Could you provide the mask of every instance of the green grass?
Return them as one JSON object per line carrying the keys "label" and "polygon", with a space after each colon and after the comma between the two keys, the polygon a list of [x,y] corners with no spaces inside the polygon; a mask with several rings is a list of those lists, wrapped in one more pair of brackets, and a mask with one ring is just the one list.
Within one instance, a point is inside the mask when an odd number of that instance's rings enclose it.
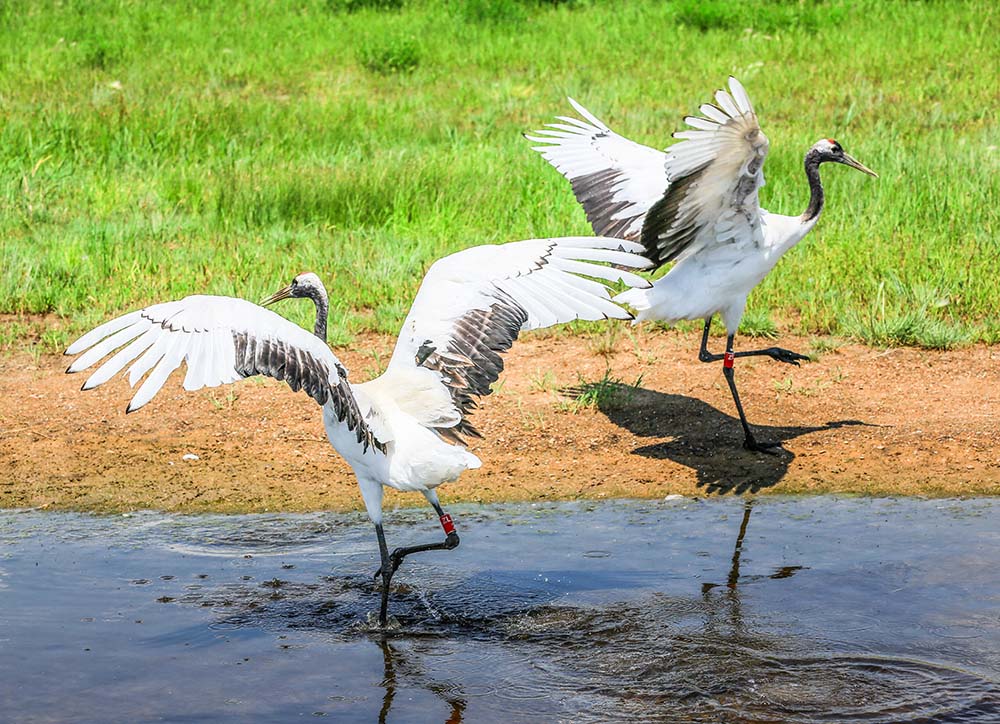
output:
{"label": "green grass", "polygon": [[[893,299],[903,302],[887,307],[885,284],[879,288],[874,304],[865,310],[849,312],[845,321],[845,329],[850,336],[867,344],[888,346],[905,345],[937,349],[951,349],[971,342],[972,332],[959,321],[943,317],[940,311],[950,306],[950,299],[942,297],[933,289],[919,287],[907,290],[897,279],[890,287]],[[983,333],[988,335],[990,327],[986,326]]]}
{"label": "green grass", "polygon": [[581,377],[576,386],[560,391],[569,398],[558,406],[559,410],[575,414],[586,409],[598,409],[606,412],[625,408],[630,404],[635,391],[641,387],[643,378],[642,374],[631,384],[625,383],[621,378],[613,376],[609,367],[600,379],[594,382],[587,382]]}
{"label": "green grass", "polygon": [[770,313],[765,309],[757,307],[748,309],[741,320],[739,328],[739,333],[749,337],[769,339],[773,339],[779,337],[779,330],[776,324],[772,319]]}
{"label": "green grass", "polygon": [[[871,343],[941,346],[1000,338],[1000,252],[998,241],[997,11],[990,2],[578,2],[329,0],[147,3],[136,0],[3,0],[0,8],[0,313],[48,314],[47,347],[123,309],[197,292],[233,294],[256,300],[307,268],[321,273],[332,294],[332,342],[344,342],[363,329],[395,333],[427,266],[438,256],[475,244],[590,232],[568,186],[519,136],[569,109],[564,96],[573,95],[624,135],[662,148],[687,115],[733,72],[748,86],[772,143],[762,203],[781,214],[801,212],[807,201],[801,154],[818,138],[832,136],[882,176],[877,181],[840,167],[824,169],[828,206],[816,230],[786,258],[751,297],[749,320],[799,332],[852,335]],[[7,348],[42,339],[32,324],[0,335]],[[286,305],[284,313],[303,323],[312,311],[308,305]]]}

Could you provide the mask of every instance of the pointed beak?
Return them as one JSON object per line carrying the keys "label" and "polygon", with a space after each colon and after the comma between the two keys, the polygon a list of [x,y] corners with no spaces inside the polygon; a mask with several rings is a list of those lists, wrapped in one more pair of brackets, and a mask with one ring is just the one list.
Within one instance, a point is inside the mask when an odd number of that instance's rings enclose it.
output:
{"label": "pointed beak", "polygon": [[279,301],[292,297],[292,288],[290,284],[259,302],[261,306],[268,306]]}
{"label": "pointed beak", "polygon": [[878,174],[868,168],[848,154],[844,153],[842,163],[867,174],[878,179]]}

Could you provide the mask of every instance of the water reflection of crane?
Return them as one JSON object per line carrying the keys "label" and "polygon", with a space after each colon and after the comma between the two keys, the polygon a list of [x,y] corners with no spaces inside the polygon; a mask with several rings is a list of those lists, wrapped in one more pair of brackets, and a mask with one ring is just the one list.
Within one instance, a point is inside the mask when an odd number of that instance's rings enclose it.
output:
{"label": "water reflection of crane", "polygon": [[[723,596],[728,606],[733,633],[740,633],[744,631],[739,588],[741,577],[740,566],[744,543],[750,520],[755,499],[747,496],[744,500],[743,516],[739,528],[732,556]],[[769,579],[777,579],[788,578],[805,567],[797,565],[779,567],[772,573],[765,577]],[[702,583],[702,594],[706,604],[712,600],[712,590],[723,586],[717,583]],[[751,580],[757,580],[765,576],[758,576]]]}
{"label": "water reflection of crane", "polygon": [[[385,691],[382,706],[379,713],[379,724],[386,724],[396,694],[397,684],[397,668],[405,675],[422,677],[422,673],[417,667],[407,660],[405,655],[397,648],[393,647],[388,640],[383,638],[378,642],[383,654],[384,670],[382,685]],[[460,691],[452,684],[430,681],[419,681],[420,685],[441,699],[451,707],[450,714],[443,724],[462,724],[466,702]]]}

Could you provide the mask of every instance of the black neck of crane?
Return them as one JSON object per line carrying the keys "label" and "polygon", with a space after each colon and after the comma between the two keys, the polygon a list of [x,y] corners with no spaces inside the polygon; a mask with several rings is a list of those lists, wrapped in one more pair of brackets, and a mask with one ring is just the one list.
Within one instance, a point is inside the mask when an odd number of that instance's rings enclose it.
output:
{"label": "black neck of crane", "polygon": [[810,201],[806,210],[802,215],[803,221],[810,221],[818,217],[822,210],[824,203],[824,192],[820,176],[819,167],[823,160],[819,152],[812,150],[805,156],[805,172],[810,188]]}
{"label": "black neck of crane", "polygon": [[327,330],[329,306],[326,294],[319,290],[309,288],[308,297],[313,301],[316,308],[316,319],[314,327],[314,335],[326,343],[327,340]]}

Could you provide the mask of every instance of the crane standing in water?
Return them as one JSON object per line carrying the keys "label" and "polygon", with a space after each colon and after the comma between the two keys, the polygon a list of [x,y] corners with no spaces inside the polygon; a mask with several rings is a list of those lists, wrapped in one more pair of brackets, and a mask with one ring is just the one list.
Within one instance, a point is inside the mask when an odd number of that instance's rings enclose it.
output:
{"label": "crane standing in water", "polygon": [[[684,118],[691,129],[673,135],[683,140],[662,152],[621,137],[571,98],[570,102],[585,121],[567,116],[526,138],[542,145],[534,148],[571,182],[573,190],[596,234],[640,241],[657,267],[674,261],[672,269],[647,289],[631,289],[614,298],[636,309],[636,322],[648,319],[672,322],[705,319],[699,358],[703,362],[723,361],[723,371],[743,426],[745,449],[772,453],[781,443],[757,442],[747,421],[735,383],[733,366],[736,358],[763,355],[794,366],[808,357],[779,347],[735,352],[733,343],[750,292],[788,251],[817,224],[825,200],[818,167],[825,162],[841,163],[873,176],[878,175],[847,154],[835,139],[821,139],[805,155],[805,172],[810,190],[809,205],[800,216],[782,216],[759,208],[757,191],[764,185],[763,166],[769,147],[744,87],[730,76],[729,91],[717,90],[714,103],[700,106],[703,116]],[[707,349],[711,318],[720,313],[728,333],[725,354],[712,354]]]}
{"label": "crane standing in water", "polygon": [[[416,552],[454,548],[460,543],[453,521],[440,505],[435,488],[482,464],[463,444],[463,436],[480,436],[468,419],[479,397],[488,395],[503,369],[502,354],[509,350],[522,329],[536,329],[574,320],[628,319],[632,315],[611,301],[607,283],[619,280],[633,286],[650,286],[642,277],[601,264],[632,268],[650,267],[638,243],[607,238],[586,237],[534,240],[469,248],[439,260],[428,270],[404,324],[385,373],[363,384],[349,384],[346,371],[326,343],[328,295],[318,276],[305,272],[262,303],[266,305],[288,298],[309,298],[317,307],[313,335],[270,310],[241,299],[216,296],[191,296],[133,312],[99,326],[69,346],[66,354],[81,354],[66,371],[80,372],[118,350],[84,382],[84,391],[104,383],[127,367],[132,386],[149,373],[127,407],[129,413],[148,403],[183,361],[188,367],[182,384],[187,391],[216,386],[259,374],[286,381],[293,390],[304,389],[321,407],[328,440],[354,470],[369,517],[375,526],[381,562],[375,578],[383,578],[379,622],[385,627],[391,578],[404,558]],[[383,486],[422,493],[437,513],[446,538],[442,541],[388,550],[382,526]]]}

